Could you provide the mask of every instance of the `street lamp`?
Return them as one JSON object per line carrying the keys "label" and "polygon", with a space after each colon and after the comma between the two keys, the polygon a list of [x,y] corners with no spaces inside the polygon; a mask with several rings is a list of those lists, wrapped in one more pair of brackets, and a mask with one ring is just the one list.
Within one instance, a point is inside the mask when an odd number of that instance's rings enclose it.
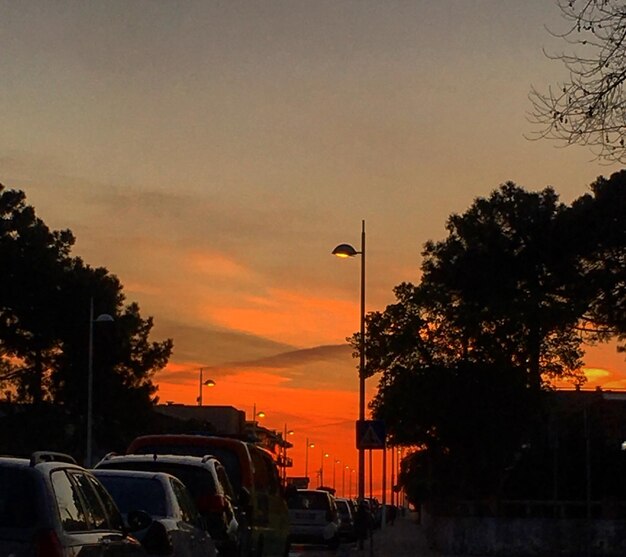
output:
{"label": "street lamp", "polygon": [[203,380],[203,368],[199,368],[199,394],[197,398],[198,406],[203,406],[203,386],[212,387],[216,385],[215,381],[211,379]]}
{"label": "street lamp", "polygon": [[321,458],[320,477],[320,486],[324,485],[323,477],[324,471],[324,458],[328,458],[330,455],[322,450]]}
{"label": "street lamp", "polygon": [[294,435],[295,431],[287,429],[287,425],[285,422],[284,427],[282,452],[283,474],[282,481],[283,479],[283,486],[286,487],[287,483],[287,450],[288,446],[287,435]]}
{"label": "street lamp", "polygon": [[89,328],[88,361],[88,382],[87,405],[87,428],[86,451],[86,467],[89,468],[92,466],[92,439],[93,417],[93,328],[94,322],[113,322],[114,320],[112,316],[108,314],[100,314],[94,321],[94,312],[93,297],[90,301]]}
{"label": "street lamp", "polygon": [[336,465],[339,464],[340,464],[340,460],[336,459],[333,463],[333,482],[332,486],[335,491],[336,489]]}
{"label": "street lamp", "polygon": [[350,468],[347,464],[346,466],[342,468],[342,497],[346,497],[345,484],[345,474],[346,470],[349,470]]}
{"label": "street lamp", "polygon": [[349,497],[351,500],[352,496],[352,475],[355,471],[356,470],[351,468],[350,470],[349,481]]}
{"label": "street lamp", "polygon": [[315,444],[309,441],[309,440],[308,436],[306,439],[305,454],[305,479],[306,477],[308,482],[308,452],[309,448],[314,448]]}
{"label": "street lamp", "polygon": [[[349,244],[341,244],[334,248],[332,254],[341,258],[348,258],[361,255],[360,305],[360,326],[359,349],[359,421],[362,423],[365,419],[365,220],[362,220],[361,243],[361,248],[359,252]],[[358,452],[358,497],[361,501],[365,496],[365,450],[359,447]]]}

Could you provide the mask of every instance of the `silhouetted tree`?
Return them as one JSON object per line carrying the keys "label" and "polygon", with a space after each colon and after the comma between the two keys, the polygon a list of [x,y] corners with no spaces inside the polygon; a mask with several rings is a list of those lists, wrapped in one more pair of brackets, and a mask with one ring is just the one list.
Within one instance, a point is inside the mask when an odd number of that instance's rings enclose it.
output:
{"label": "silhouetted tree", "polygon": [[16,385],[18,400],[37,403],[48,401],[62,406],[78,438],[83,439],[87,400],[87,381],[90,317],[90,304],[94,303],[94,316],[104,313],[113,316],[113,323],[93,323],[94,437],[96,443],[122,448],[128,437],[146,425],[156,392],[151,376],[167,364],[173,345],[172,341],[151,342],[149,338],[153,325],[152,318],[142,319],[137,303],[126,304],[121,282],[104,268],[92,268],[70,253],[74,239],[70,231],[50,231],[26,203],[24,193],[0,188],[0,349],[9,368],[0,378]]}
{"label": "silhouetted tree", "polygon": [[57,332],[62,301],[59,289],[60,282],[70,263],[69,253],[74,240],[70,231],[50,231],[43,221],[36,216],[34,209],[26,204],[24,192],[7,190],[0,184],[0,349],[7,356],[15,357],[22,361],[21,374],[14,376],[19,398],[37,403],[41,402],[47,394],[46,379],[50,373],[55,356],[61,349]]}
{"label": "silhouetted tree", "polygon": [[558,0],[557,4],[566,23],[565,30],[552,34],[563,39],[570,51],[559,54],[546,54],[549,58],[560,61],[569,73],[569,78],[544,92],[531,88],[530,99],[532,104],[531,121],[541,129],[536,136],[555,139],[568,144],[579,144],[591,146],[599,158],[614,161],[626,161],[626,94],[624,87],[626,76],[626,5],[620,0]]}
{"label": "silhouetted tree", "polygon": [[[442,242],[426,242],[420,285],[402,283],[394,289],[397,302],[367,316],[366,360],[368,377],[380,372],[379,391],[372,404],[374,416],[385,420],[393,444],[420,447],[409,467],[421,470],[422,478],[414,487],[433,496],[498,494],[508,469],[518,457],[521,447],[529,445],[538,428],[544,427],[544,391],[555,380],[569,380],[580,386],[585,379],[582,373],[583,340],[606,340],[624,331],[624,259],[626,252],[625,173],[592,184],[593,196],[583,196],[570,207],[562,205],[551,188],[532,194],[509,182],[485,198],[478,198],[463,215],[452,215],[447,222],[448,237]],[[580,333],[584,321],[604,325],[585,336]]]}

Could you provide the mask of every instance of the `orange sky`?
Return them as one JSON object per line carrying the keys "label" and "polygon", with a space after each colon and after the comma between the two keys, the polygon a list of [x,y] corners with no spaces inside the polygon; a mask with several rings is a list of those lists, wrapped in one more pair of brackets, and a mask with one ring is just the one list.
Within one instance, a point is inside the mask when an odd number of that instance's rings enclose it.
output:
{"label": "orange sky", "polygon": [[[381,310],[394,301],[392,288],[403,281],[418,282],[422,245],[445,237],[445,220],[510,179],[530,191],[553,186],[565,204],[584,194],[595,177],[612,173],[620,165],[603,165],[585,148],[556,149],[550,142],[524,139],[533,131],[527,119],[530,85],[542,90],[566,73],[543,52],[560,52],[564,46],[545,30],[563,28],[557,6],[544,0],[503,0],[415,2],[308,0],[253,2],[151,2],[76,2],[31,0],[1,4],[0,109],[0,183],[26,192],[27,200],[52,229],[71,229],[77,238],[73,253],[92,266],[104,266],[120,278],[128,301],[137,301],[143,316],[154,317],[153,340],[174,339],[174,353],[169,367],[155,376],[162,401],[195,404],[199,367],[208,368],[217,385],[205,399],[251,411],[254,404],[266,411],[268,427],[294,429],[295,472],[303,471],[303,439],[312,438],[318,447],[351,466],[356,464],[353,426],[357,405],[356,363],[344,341],[359,328],[359,261],[334,259],[329,253],[339,243],[359,244],[361,219],[367,222],[367,310]],[[590,386],[624,387],[626,363],[610,346],[588,352]]]}

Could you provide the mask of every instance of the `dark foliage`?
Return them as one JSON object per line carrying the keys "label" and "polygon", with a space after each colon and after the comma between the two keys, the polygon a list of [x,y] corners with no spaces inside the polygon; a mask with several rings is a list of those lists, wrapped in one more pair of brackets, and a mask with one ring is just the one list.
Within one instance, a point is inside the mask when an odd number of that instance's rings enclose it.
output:
{"label": "dark foliage", "polygon": [[[3,189],[0,184],[0,356],[3,386],[14,386],[16,402],[32,404],[46,423],[62,423],[58,430],[67,433],[60,443],[67,444],[72,453],[81,455],[82,451],[71,443],[73,437],[84,439],[86,427],[90,328],[93,333],[93,407],[95,448],[121,443],[146,427],[151,417],[156,388],[151,379],[154,373],[166,365],[172,349],[172,341],[154,342],[149,340],[153,324],[152,318],[142,319],[137,303],[126,304],[120,281],[105,268],[93,268],[70,254],[74,238],[70,231],[51,231],[26,202],[24,192]],[[62,409],[59,414],[48,420],[50,402]],[[114,320],[102,323],[96,319],[101,314],[108,314]],[[91,303],[94,310],[94,322],[90,323]],[[28,432],[19,428],[19,432],[28,438]]]}
{"label": "dark foliage", "polygon": [[[448,237],[443,241],[426,243],[420,284],[403,283],[395,288],[396,303],[368,315],[366,344],[367,376],[380,375],[378,393],[371,406],[375,417],[386,421],[391,443],[417,449],[404,461],[401,482],[414,500],[445,500],[449,498],[495,498],[510,495],[511,474],[522,460],[548,458],[546,434],[552,415],[549,394],[555,382],[569,381],[578,387],[586,381],[581,371],[584,343],[624,338],[626,226],[626,172],[597,180],[591,187],[592,194],[581,197],[567,208],[550,187],[532,194],[509,182],[485,198],[478,198],[463,215],[452,215],[447,222]],[[549,497],[550,475],[538,463],[526,478],[528,491]],[[358,346],[358,334],[352,344]]]}

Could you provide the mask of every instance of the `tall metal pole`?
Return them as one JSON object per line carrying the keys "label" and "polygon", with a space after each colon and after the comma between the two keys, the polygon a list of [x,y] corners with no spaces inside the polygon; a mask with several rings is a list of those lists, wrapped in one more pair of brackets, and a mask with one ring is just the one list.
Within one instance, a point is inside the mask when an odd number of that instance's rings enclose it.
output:
{"label": "tall metal pole", "polygon": [[86,467],[89,468],[92,466],[92,431],[93,409],[93,333],[94,313],[93,296],[90,300],[88,354],[88,381],[87,404],[87,429],[86,452]]}
{"label": "tall metal pole", "polygon": [[[361,257],[360,312],[360,328],[359,351],[359,419],[362,423],[365,419],[365,267],[366,264],[365,259],[365,220],[362,220],[361,245]],[[365,450],[361,447],[358,452],[358,498],[361,500],[365,498]]]}

